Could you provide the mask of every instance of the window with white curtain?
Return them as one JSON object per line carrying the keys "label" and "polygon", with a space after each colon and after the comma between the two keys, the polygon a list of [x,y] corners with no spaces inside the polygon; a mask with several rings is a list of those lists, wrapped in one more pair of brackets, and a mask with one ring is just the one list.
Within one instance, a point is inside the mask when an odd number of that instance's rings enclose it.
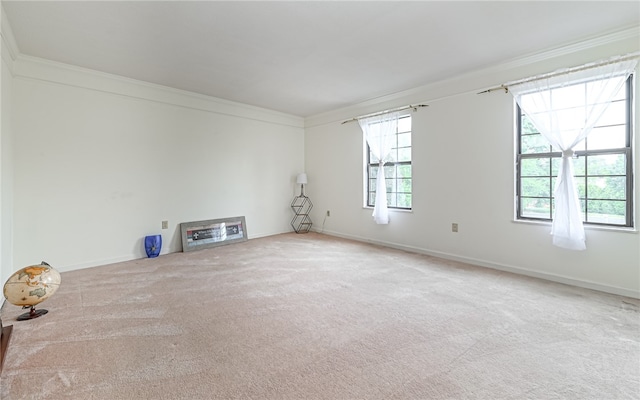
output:
{"label": "window with white curtain", "polygon": [[[633,227],[633,217],[632,138],[632,75],[613,98],[610,105],[598,120],[591,133],[580,143],[574,149],[572,164],[580,202],[583,223],[625,227]],[[517,181],[516,191],[517,203],[517,218],[523,220],[552,220],[554,213],[554,190],[563,154],[561,150],[553,146],[540,134],[526,114],[517,106],[517,150],[516,159]],[[583,82],[554,89],[552,107],[561,114],[588,104],[587,95],[591,82]]]}
{"label": "window with white curtain", "polygon": [[[393,135],[391,153],[385,160],[384,169],[388,208],[399,209],[412,209],[412,175],[411,152],[411,115],[399,117],[396,131]],[[376,191],[376,181],[379,165],[378,160],[374,157],[365,137],[364,141],[366,148],[366,164],[365,168],[366,178],[366,186],[365,190],[366,206],[375,207]]]}

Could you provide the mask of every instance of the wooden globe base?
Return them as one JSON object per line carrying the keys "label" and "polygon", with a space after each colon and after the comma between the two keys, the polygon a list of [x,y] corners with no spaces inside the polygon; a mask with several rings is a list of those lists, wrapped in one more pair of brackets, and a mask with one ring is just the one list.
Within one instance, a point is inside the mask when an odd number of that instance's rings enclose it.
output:
{"label": "wooden globe base", "polygon": [[48,310],[44,309],[35,310],[35,306],[32,306],[29,312],[22,314],[16,318],[19,321],[28,320],[36,318],[48,313]]}

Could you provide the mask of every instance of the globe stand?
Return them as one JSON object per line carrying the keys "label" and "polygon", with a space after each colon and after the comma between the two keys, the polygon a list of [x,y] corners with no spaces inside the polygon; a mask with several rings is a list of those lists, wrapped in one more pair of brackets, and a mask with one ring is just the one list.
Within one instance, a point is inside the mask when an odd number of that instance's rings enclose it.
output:
{"label": "globe stand", "polygon": [[[31,306],[29,312],[21,314],[21,315],[17,317],[18,322],[19,321],[28,320],[36,318],[48,313],[48,310],[44,309],[35,310],[35,306]],[[23,309],[30,307],[28,306],[24,306]]]}

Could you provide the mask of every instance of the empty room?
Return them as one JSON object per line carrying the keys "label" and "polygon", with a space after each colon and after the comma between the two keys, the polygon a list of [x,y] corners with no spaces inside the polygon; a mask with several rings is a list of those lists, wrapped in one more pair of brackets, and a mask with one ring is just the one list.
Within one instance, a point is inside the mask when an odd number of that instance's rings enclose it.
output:
{"label": "empty room", "polygon": [[629,1],[2,1],[1,5],[0,156],[0,283],[4,284],[1,308],[0,399],[640,399],[640,158],[638,154],[640,2]]}

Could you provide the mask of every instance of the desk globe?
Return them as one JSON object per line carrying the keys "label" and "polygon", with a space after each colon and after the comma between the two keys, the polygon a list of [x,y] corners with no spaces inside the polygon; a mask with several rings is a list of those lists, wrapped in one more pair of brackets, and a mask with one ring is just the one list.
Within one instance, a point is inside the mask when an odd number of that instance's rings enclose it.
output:
{"label": "desk globe", "polygon": [[44,261],[39,265],[34,265],[25,267],[11,275],[4,285],[3,293],[8,302],[24,308],[30,308],[30,312],[25,313],[20,315],[16,320],[26,320],[36,318],[47,313],[49,311],[44,309],[35,310],[35,305],[44,301],[53,295],[59,287],[61,280],[60,273]]}

